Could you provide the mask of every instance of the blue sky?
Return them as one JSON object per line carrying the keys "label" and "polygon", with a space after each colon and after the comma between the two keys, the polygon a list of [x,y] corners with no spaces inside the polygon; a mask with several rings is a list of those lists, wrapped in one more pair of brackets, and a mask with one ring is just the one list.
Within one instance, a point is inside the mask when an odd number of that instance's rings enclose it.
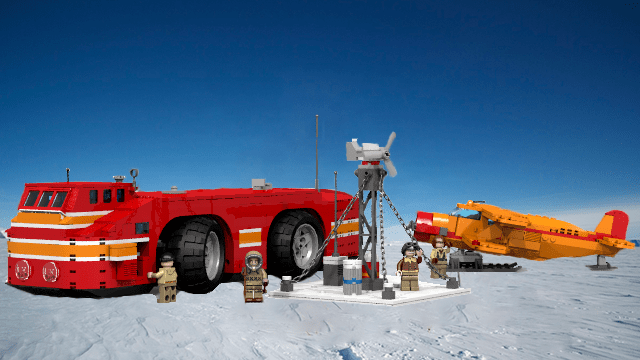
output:
{"label": "blue sky", "polygon": [[0,217],[0,228],[9,227],[25,183],[65,181],[68,166],[73,181],[112,181],[112,175],[128,175],[129,168],[140,168],[138,183],[142,190],[249,187],[253,178],[265,178],[276,187],[313,187],[315,174],[315,114],[320,115],[319,166],[321,187],[333,188],[333,170],[338,171],[339,190],[355,193],[355,162],[346,162],[345,143],[354,138],[383,145],[393,130],[398,136],[390,151],[399,176],[386,179],[385,188],[407,222],[418,211],[449,212],[457,203],[472,199],[523,212],[555,216],[592,231],[606,210],[624,210],[630,215],[628,238],[640,238],[640,10],[623,2],[537,1],[502,2],[452,1],[410,2],[317,1],[197,2],[73,2],[49,3],[17,1],[0,4]]}

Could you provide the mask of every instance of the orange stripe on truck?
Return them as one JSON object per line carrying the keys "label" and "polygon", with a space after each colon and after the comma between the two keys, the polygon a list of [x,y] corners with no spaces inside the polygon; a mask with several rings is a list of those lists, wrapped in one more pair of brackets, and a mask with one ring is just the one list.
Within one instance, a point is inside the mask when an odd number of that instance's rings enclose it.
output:
{"label": "orange stripe on truck", "polygon": [[84,224],[89,224],[93,223],[104,215],[97,215],[95,216],[86,216],[70,217],[66,217],[61,221],[60,222],[61,225]]}
{"label": "orange stripe on truck", "polygon": [[[343,222],[340,226],[337,231],[338,235],[346,233],[355,232],[353,231],[358,232],[359,230],[359,224],[356,220],[356,222],[346,223]],[[336,225],[332,225],[331,232],[335,226]]]}
{"label": "orange stripe on truck", "polygon": [[77,257],[90,257],[109,256],[109,245],[97,245],[89,246],[67,245],[38,244],[26,243],[19,243],[8,241],[8,252],[12,254],[34,255],[45,256],[69,257],[73,255]]}
{"label": "orange stripe on truck", "polygon": [[25,255],[52,256],[68,258],[72,256],[79,257],[105,257],[110,256],[114,257],[133,256],[137,256],[137,243],[131,243],[108,245],[61,245],[47,244],[23,243],[8,241],[8,252],[11,254]]}
{"label": "orange stripe on truck", "polygon": [[94,223],[98,219],[105,215],[77,216],[65,216],[59,213],[20,212],[11,220],[13,223],[36,224],[65,225],[84,224],[89,224]]}
{"label": "orange stripe on truck", "polygon": [[19,212],[10,222],[17,223],[24,223],[47,224],[59,224],[63,217],[60,213],[37,213]]}
{"label": "orange stripe on truck", "polygon": [[239,241],[240,245],[246,244],[257,243],[261,243],[261,229],[258,229],[254,231],[248,230],[242,230],[239,235]]}

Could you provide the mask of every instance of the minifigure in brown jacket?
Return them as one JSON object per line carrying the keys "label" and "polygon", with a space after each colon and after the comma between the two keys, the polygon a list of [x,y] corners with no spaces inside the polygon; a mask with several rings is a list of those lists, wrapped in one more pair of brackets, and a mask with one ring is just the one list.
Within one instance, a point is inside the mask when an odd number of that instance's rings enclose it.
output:
{"label": "minifigure in brown jacket", "polygon": [[[422,262],[423,251],[418,246],[411,243],[412,242],[407,242],[402,248],[403,259],[398,262],[396,275],[401,275],[401,291],[419,291],[418,276],[418,264]],[[413,256],[417,254],[418,258]]]}

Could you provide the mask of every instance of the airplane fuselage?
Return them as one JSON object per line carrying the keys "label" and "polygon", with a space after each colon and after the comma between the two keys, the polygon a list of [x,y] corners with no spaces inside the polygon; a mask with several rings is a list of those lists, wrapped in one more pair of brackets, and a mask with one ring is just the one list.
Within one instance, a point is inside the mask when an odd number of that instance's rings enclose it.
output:
{"label": "airplane fuselage", "polygon": [[614,210],[607,213],[595,231],[587,231],[567,222],[544,216],[517,213],[490,205],[469,202],[465,204],[458,204],[458,209],[474,210],[477,214],[465,217],[447,214],[418,212],[415,235],[417,241],[432,242],[437,234],[442,234],[447,242],[457,248],[493,254],[510,256],[539,261],[563,257],[579,257],[593,255],[615,256],[622,248],[632,249],[634,244],[625,240],[628,217],[623,211]]}

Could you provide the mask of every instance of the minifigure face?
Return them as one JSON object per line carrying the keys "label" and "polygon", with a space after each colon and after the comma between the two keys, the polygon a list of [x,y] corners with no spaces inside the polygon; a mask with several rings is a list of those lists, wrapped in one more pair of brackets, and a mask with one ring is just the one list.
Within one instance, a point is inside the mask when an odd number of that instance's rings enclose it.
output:
{"label": "minifigure face", "polygon": [[414,257],[415,253],[415,251],[410,249],[409,249],[405,251],[405,257],[409,257],[410,258]]}
{"label": "minifigure face", "polygon": [[166,262],[161,262],[161,266],[166,268],[169,267],[173,267],[173,261],[168,261]]}
{"label": "minifigure face", "polygon": [[261,255],[256,251],[252,251],[254,252],[249,252],[245,257],[245,264],[247,267],[253,271],[256,271],[262,267],[263,263],[263,261]]}
{"label": "minifigure face", "polygon": [[436,248],[443,248],[444,244],[442,239],[438,238],[437,240],[436,238]]}

